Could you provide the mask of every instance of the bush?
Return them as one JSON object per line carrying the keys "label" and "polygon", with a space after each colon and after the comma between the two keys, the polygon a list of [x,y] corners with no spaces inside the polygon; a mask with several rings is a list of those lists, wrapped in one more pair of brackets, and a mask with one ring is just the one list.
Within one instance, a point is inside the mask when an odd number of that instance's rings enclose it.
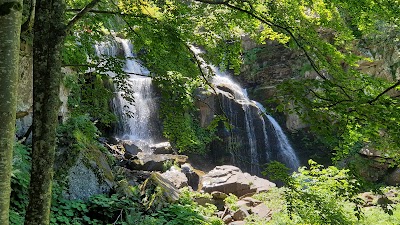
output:
{"label": "bush", "polygon": [[10,211],[10,223],[18,225],[23,224],[25,212],[25,209],[28,203],[28,190],[30,179],[31,158],[28,147],[17,142],[14,147],[13,156],[13,160],[12,165],[13,167],[11,177],[11,186],[12,190],[11,194]]}
{"label": "bush", "polygon": [[[332,166],[326,168],[309,159],[310,169],[300,168],[298,173],[285,177],[282,173],[274,176],[286,182],[287,187],[284,192],[284,197],[286,202],[288,215],[293,221],[298,220],[308,224],[354,224],[357,220],[361,218],[361,200],[357,197],[360,185],[356,179],[349,175],[349,170],[341,170]],[[276,171],[277,165],[268,168]]]}

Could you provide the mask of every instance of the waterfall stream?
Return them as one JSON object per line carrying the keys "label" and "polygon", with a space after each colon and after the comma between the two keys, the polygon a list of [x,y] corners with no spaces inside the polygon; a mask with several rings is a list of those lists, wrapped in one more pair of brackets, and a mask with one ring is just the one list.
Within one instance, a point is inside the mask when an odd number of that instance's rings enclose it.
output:
{"label": "waterfall stream", "polygon": [[[232,126],[228,140],[226,140],[227,148],[232,158],[232,163],[253,174],[260,175],[262,164],[275,160],[281,161],[293,170],[295,170],[300,166],[299,161],[295,153],[282,129],[273,117],[267,114],[263,106],[259,103],[248,98],[247,92],[226,73],[222,72],[214,66],[206,64],[199,56],[199,60],[203,63],[203,69],[210,68],[214,74],[210,81],[214,87],[215,93],[220,100],[223,112],[222,112],[228,119]],[[116,134],[119,139],[127,140],[131,141],[145,152],[151,153],[150,146],[163,140],[161,133],[161,127],[158,115],[158,105],[157,96],[152,85],[151,77],[147,76],[151,73],[144,67],[143,67],[132,52],[132,46],[128,40],[115,38],[115,43],[107,44],[101,43],[96,46],[96,50],[100,58],[104,55],[115,56],[122,50],[125,58],[125,65],[124,70],[129,76],[127,81],[134,94],[134,103],[133,105],[123,97],[125,93],[124,89],[117,90],[116,95],[113,101],[115,112],[119,114],[120,120],[119,128]],[[109,76],[116,76],[112,72],[108,72]],[[196,53],[200,53],[198,49],[194,49]]]}
{"label": "waterfall stream", "polygon": [[134,103],[132,104],[123,97],[125,90],[118,90],[113,101],[114,109],[116,111],[120,118],[119,128],[116,133],[118,138],[124,140],[128,140],[146,152],[150,152],[150,146],[158,142],[162,139],[161,130],[158,117],[158,106],[157,97],[152,84],[152,78],[147,76],[151,73],[135,59],[135,56],[132,52],[132,46],[129,40],[123,39],[116,37],[115,39],[117,43],[110,45],[100,44],[95,47],[99,55],[105,55],[114,56],[117,54],[115,48],[116,44],[122,46],[123,53],[125,58],[125,65],[124,70],[128,75],[127,84],[133,93]]}
{"label": "waterfall stream", "polygon": [[[234,127],[244,126],[238,122],[236,117],[240,113],[233,110],[232,102],[235,102],[241,106],[236,108],[236,110],[242,110],[244,115],[245,132],[247,137],[247,146],[250,155],[248,164],[250,164],[249,171],[253,174],[260,174],[260,164],[274,160],[280,161],[293,170],[297,170],[300,165],[299,161],[294,150],[290,144],[287,137],[278,123],[272,116],[267,114],[265,108],[259,103],[248,98],[246,90],[244,89],[238,84],[227,74],[222,72],[213,66],[209,66],[215,74],[211,81],[217,93],[227,100],[223,100],[223,102],[230,101],[230,104],[222,104],[225,116],[226,114]],[[234,158],[243,157],[241,156],[237,156]],[[236,158],[234,161],[238,161]]]}

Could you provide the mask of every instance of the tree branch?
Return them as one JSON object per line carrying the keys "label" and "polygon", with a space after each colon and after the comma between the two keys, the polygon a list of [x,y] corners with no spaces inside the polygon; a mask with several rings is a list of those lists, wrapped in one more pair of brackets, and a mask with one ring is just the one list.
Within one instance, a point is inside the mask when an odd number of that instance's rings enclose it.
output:
{"label": "tree branch", "polygon": [[73,17],[68,23],[66,27],[66,31],[69,31],[78,20],[80,19],[88,12],[98,3],[102,0],[93,0],[88,4]]}
{"label": "tree branch", "polygon": [[379,94],[373,99],[372,99],[366,103],[371,104],[376,101],[382,96],[391,90],[395,88],[400,85],[400,81],[399,79],[396,83],[389,87]]}
{"label": "tree branch", "polygon": [[210,4],[217,4],[224,5],[229,8],[242,12],[266,24],[271,27],[275,27],[284,31],[293,39],[296,44],[304,53],[307,59],[310,63],[315,72],[324,80],[328,79],[320,72],[318,67],[305,48],[290,29],[290,28],[286,27],[276,24],[269,20],[250,11],[241,8],[236,6],[229,3],[229,0],[214,0],[216,1],[208,0],[193,0],[195,1]]}
{"label": "tree branch", "polygon": [[[89,9],[91,10],[86,11],[88,12],[102,14],[111,14],[122,15],[123,13],[117,11],[113,11],[99,10]],[[65,10],[68,12],[79,12],[83,10],[81,9],[79,9],[72,8]]]}

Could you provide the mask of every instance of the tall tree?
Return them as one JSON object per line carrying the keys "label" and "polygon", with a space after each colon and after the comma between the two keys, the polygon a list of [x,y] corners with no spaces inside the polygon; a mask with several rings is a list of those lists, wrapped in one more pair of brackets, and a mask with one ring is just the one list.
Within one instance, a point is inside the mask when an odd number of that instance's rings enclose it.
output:
{"label": "tall tree", "polygon": [[29,191],[29,202],[27,210],[25,224],[30,225],[42,225],[49,224],[50,211],[52,192],[53,169],[56,141],[56,130],[58,122],[58,113],[60,105],[59,95],[61,76],[61,51],[64,40],[68,31],[89,9],[99,2],[99,0],[93,0],[84,8],[66,25],[64,18],[65,12],[65,2],[62,0],[38,0],[36,3],[34,27],[34,37],[33,42],[34,50],[33,54],[34,62],[33,77],[34,81],[33,86],[34,106],[33,104],[32,162],[31,181]]}
{"label": "tall tree", "polygon": [[59,95],[59,88],[61,77],[61,69],[60,52],[61,46],[64,36],[64,2],[59,0],[49,1],[38,0],[36,5],[35,14],[33,47],[33,88],[33,104],[32,163],[31,181],[29,193],[29,203],[26,216],[25,224],[40,225],[49,223],[49,219],[51,196],[51,186],[53,175],[54,151],[56,138],[57,116],[60,104]]}
{"label": "tall tree", "polygon": [[12,158],[13,147],[15,136],[16,103],[17,97],[17,91],[19,64],[20,31],[22,14],[22,0],[1,0],[0,3],[0,84],[0,120],[2,124],[0,131],[0,216],[0,224],[9,225],[9,209],[11,188],[10,183],[11,176]]}

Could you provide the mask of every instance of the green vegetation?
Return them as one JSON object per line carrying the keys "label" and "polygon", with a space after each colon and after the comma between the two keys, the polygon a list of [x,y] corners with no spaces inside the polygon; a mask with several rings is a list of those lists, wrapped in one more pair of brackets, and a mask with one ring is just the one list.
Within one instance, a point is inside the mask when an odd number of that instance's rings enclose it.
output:
{"label": "green vegetation", "polygon": [[[175,203],[170,204],[157,211],[148,211],[145,209],[143,197],[137,187],[128,186],[128,194],[119,193],[107,195],[98,195],[92,196],[88,201],[78,200],[67,200],[63,195],[63,187],[56,183],[55,184],[52,203],[50,223],[55,225],[60,224],[72,225],[87,224],[110,224],[129,225],[133,224],[148,225],[152,224],[157,225],[161,224],[172,225],[223,225],[222,221],[212,215],[216,210],[216,206],[210,205],[207,207],[201,206],[193,201],[191,193],[188,189],[183,190],[180,199]],[[12,200],[10,220],[11,225],[19,225],[23,224],[28,192],[30,161],[29,153],[27,148],[18,143],[15,149],[13,162],[14,164],[12,186],[13,190],[11,198]]]}
{"label": "green vegetation", "polygon": [[[253,197],[265,203],[269,209],[273,210],[272,219],[267,221],[254,215],[246,218],[246,224],[252,225],[285,224],[353,224],[367,225],[372,224],[388,224],[392,225],[400,223],[400,210],[396,205],[400,200],[397,195],[382,203],[380,199],[375,200],[370,207],[365,207],[359,195],[362,188],[354,177],[349,174],[349,170],[341,169],[332,166],[324,168],[311,160],[309,169],[304,167],[291,175],[287,175],[289,170],[277,162],[269,164],[266,170],[273,180],[278,179],[285,182],[285,187],[279,188],[274,188],[268,192],[256,194]],[[64,188],[60,183],[56,181],[53,194],[50,224],[114,224],[127,225],[134,224],[147,225],[151,224],[180,225],[223,225],[222,220],[214,215],[217,210],[216,206],[208,203],[202,206],[197,203],[192,199],[204,198],[210,199],[211,195],[191,191],[187,188],[181,189],[181,194],[178,202],[172,203],[154,201],[149,209],[147,202],[158,195],[158,189],[146,190],[146,193],[141,193],[138,186],[127,186],[124,191],[116,187],[117,193],[96,195],[85,201],[66,199],[63,194]],[[14,154],[14,165],[12,185],[13,189],[10,219],[11,224],[16,225],[22,224],[24,220],[24,213],[27,202],[27,191],[29,180],[29,149],[17,143]],[[238,197],[230,194],[224,201],[228,208],[233,211],[238,209],[236,204]],[[386,193],[390,191],[400,192],[398,189],[386,187],[381,189],[378,194]],[[119,182],[122,188],[124,182]]]}
{"label": "green vegetation", "polygon": [[[242,62],[252,63],[257,60],[258,47],[244,54],[242,47],[242,37],[247,34],[257,45],[272,40],[297,51],[306,63],[299,70],[300,75],[311,70],[317,79],[289,79],[279,86],[279,109],[293,108],[310,127],[317,140],[335,153],[335,161],[356,155],[365,146],[381,151],[385,157],[393,159],[391,167],[400,163],[400,126],[398,62],[390,62],[388,76],[381,76],[360,66],[369,62],[389,61],[397,57],[400,28],[400,5],[398,0],[360,0],[356,1],[340,0],[287,1],[281,0],[195,0],[191,1],[171,0],[129,0],[109,1],[89,0],[24,1],[24,8],[20,2],[0,2],[0,22],[13,27],[1,26],[1,52],[10,52],[0,59],[2,67],[1,86],[1,121],[8,124],[1,136],[1,186],[3,190],[1,197],[0,224],[8,224],[8,207],[12,224],[22,224],[26,207],[28,224],[48,224],[59,104],[60,81],[64,78],[65,87],[70,91],[69,103],[70,119],[58,129],[59,148],[70,145],[71,155],[78,153],[89,154],[103,149],[97,140],[101,132],[110,127],[117,120],[108,107],[114,91],[106,71],[112,71],[117,75],[110,80],[125,92],[126,100],[134,102],[123,69],[123,59],[119,56],[96,56],[92,44],[118,36],[132,40],[137,56],[149,70],[161,94],[161,117],[164,124],[164,134],[180,152],[205,153],[215,136],[216,126],[224,119],[218,117],[207,127],[200,127],[195,106],[197,88],[208,88],[209,68],[201,68],[199,60],[191,49],[191,45],[200,47],[205,51],[201,55],[207,62],[240,75]],[[286,224],[373,224],[381,218],[379,223],[398,224],[399,210],[388,207],[367,209],[361,207],[357,196],[360,186],[348,170],[331,167],[323,168],[310,160],[310,169],[302,169],[288,177],[281,165],[271,164],[268,168],[271,178],[279,178],[286,184],[285,188],[272,193],[283,193],[281,210],[267,223]],[[148,212],[137,192],[128,197],[120,194],[95,196],[85,202],[63,199],[62,186],[54,192],[51,222],[55,224],[97,224],[101,223],[132,224],[221,224],[220,220],[212,217],[214,207],[202,208],[184,195],[178,202],[164,206],[158,211]],[[14,140],[16,78],[18,74],[18,45],[21,26],[25,41],[33,40],[34,114],[32,155],[26,147],[19,144],[14,147],[13,168],[11,172],[11,147]],[[75,74],[62,77],[61,67],[73,70]],[[233,210],[236,199],[231,196],[226,201]],[[27,188],[31,177],[30,201],[28,206]],[[249,218],[249,223],[264,223],[255,218]],[[359,168],[361,163],[356,162],[349,167]],[[382,209],[394,215],[382,214]],[[391,56],[384,56],[388,48]],[[5,20],[9,14],[16,17]],[[12,191],[9,197],[10,184],[10,178]],[[295,106],[284,107],[289,103]]]}

